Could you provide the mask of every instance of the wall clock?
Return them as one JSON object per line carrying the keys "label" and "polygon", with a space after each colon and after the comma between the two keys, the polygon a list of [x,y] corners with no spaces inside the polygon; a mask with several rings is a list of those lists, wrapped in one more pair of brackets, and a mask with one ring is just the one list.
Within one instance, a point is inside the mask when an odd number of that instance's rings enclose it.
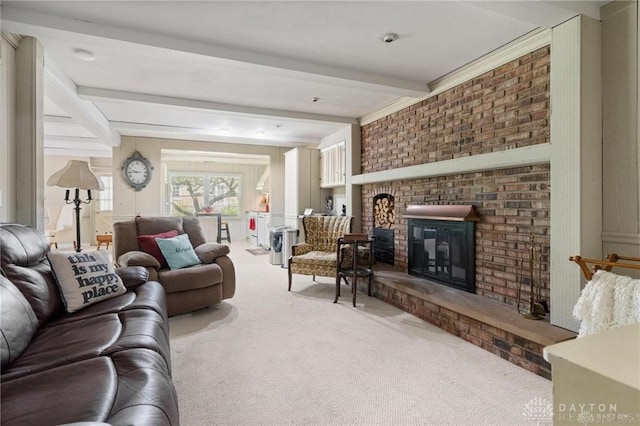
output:
{"label": "wall clock", "polygon": [[143,156],[136,150],[131,156],[126,159],[122,167],[124,178],[128,185],[137,191],[139,191],[143,188],[150,182],[153,168],[149,160]]}

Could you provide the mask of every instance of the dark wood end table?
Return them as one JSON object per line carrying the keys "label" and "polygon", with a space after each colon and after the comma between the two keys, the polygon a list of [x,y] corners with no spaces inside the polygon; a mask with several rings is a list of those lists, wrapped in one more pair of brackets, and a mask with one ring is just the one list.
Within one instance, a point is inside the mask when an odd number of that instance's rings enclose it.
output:
{"label": "dark wood end table", "polygon": [[[348,284],[347,278],[351,278],[351,282],[353,305],[355,308],[356,304],[357,282],[358,278],[368,278],[368,296],[372,296],[371,292],[373,271],[373,249],[374,239],[359,235],[351,237],[347,234],[337,240],[336,261],[336,291],[334,303],[337,303],[340,293],[340,282],[342,278]],[[367,263],[360,262],[362,249],[367,251],[366,255]],[[350,260],[349,264],[345,265],[345,259]]]}

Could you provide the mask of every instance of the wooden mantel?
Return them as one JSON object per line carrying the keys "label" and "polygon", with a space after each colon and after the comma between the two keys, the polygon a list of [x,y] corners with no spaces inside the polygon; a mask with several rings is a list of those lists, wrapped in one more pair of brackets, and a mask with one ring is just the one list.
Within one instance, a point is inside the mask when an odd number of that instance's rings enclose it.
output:
{"label": "wooden mantel", "polygon": [[442,220],[455,221],[476,222],[480,220],[475,205],[408,205],[405,213],[403,216],[404,218]]}

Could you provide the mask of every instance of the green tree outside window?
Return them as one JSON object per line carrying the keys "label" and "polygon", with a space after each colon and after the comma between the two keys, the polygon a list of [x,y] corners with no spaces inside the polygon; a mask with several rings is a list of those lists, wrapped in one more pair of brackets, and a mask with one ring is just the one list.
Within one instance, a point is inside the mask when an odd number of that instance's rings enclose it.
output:
{"label": "green tree outside window", "polygon": [[170,174],[170,196],[171,216],[193,216],[199,213],[220,213],[226,216],[239,216],[240,208],[240,176],[212,174],[177,174]]}

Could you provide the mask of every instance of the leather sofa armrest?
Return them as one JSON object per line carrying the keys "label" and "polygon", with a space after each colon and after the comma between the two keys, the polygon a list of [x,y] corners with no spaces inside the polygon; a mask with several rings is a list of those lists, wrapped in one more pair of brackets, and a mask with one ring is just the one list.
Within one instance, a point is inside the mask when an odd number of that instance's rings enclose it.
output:
{"label": "leather sofa armrest", "polygon": [[160,271],[161,266],[157,259],[147,253],[140,251],[130,251],[123,254],[117,259],[117,265],[120,267],[135,266],[139,266],[153,268]]}
{"label": "leather sofa armrest", "polygon": [[313,249],[312,245],[307,243],[299,243],[292,246],[292,254],[293,256],[302,255],[306,253],[311,252]]}
{"label": "leather sofa armrest", "polygon": [[145,267],[139,266],[131,266],[127,267],[121,267],[115,269],[116,274],[121,278],[124,284],[128,288],[132,288],[142,284],[148,281],[149,276],[149,272]]}
{"label": "leather sofa armrest", "polygon": [[202,263],[209,264],[214,262],[216,258],[226,256],[230,251],[229,247],[226,245],[214,243],[205,243],[198,246],[194,249],[196,254]]}

